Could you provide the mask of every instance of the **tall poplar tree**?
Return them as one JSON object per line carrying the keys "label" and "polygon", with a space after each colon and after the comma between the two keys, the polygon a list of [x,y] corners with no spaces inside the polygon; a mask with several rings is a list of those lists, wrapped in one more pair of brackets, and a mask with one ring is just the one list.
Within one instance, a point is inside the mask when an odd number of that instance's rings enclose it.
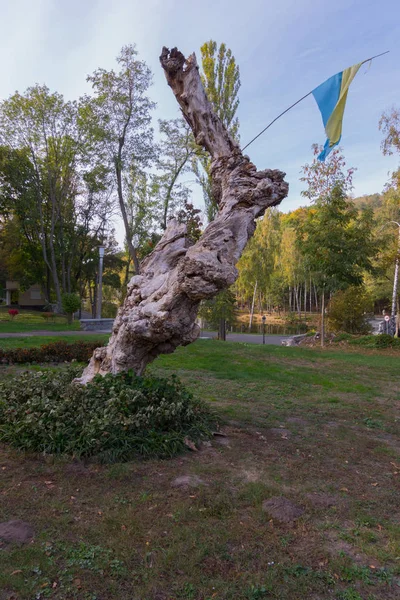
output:
{"label": "tall poplar tree", "polygon": [[[239,103],[238,95],[240,87],[240,71],[231,50],[227,48],[223,42],[219,47],[215,41],[211,40],[201,45],[201,64],[202,70],[201,79],[208,98],[212,105],[214,110],[233,138],[238,140],[239,122],[236,114]],[[214,220],[218,207],[212,192],[211,177],[211,160],[209,154],[199,148],[193,163],[193,169],[198,181],[202,188],[206,209],[208,221]]]}

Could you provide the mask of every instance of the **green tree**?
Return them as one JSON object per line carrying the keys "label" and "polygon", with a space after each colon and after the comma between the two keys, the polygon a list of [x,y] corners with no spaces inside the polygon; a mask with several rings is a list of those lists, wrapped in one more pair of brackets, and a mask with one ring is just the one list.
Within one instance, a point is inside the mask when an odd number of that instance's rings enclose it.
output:
{"label": "green tree", "polygon": [[[216,113],[227,128],[233,138],[238,140],[239,121],[236,114],[239,103],[238,95],[240,87],[240,71],[231,50],[223,43],[218,46],[215,41],[210,40],[201,46],[202,82],[208,98]],[[192,167],[203,192],[207,216],[209,221],[213,220],[218,210],[218,204],[213,195],[211,180],[211,160],[208,154],[199,148],[192,162]]]}
{"label": "green tree", "polygon": [[61,306],[61,292],[68,287],[67,276],[73,256],[69,246],[69,235],[75,220],[75,204],[78,192],[77,175],[81,149],[76,120],[77,112],[76,102],[66,102],[59,93],[51,93],[47,87],[36,85],[28,89],[24,94],[16,93],[0,104],[0,142],[9,154],[2,159],[3,191],[0,196],[8,195],[12,189],[12,198],[16,201],[13,210],[17,212],[20,219],[40,243],[44,262],[51,276],[58,305]]}
{"label": "green tree", "polygon": [[63,311],[67,314],[68,324],[72,324],[73,314],[74,312],[78,311],[81,305],[81,301],[78,295],[74,293],[64,293],[62,296],[62,307]]}
{"label": "green tree", "polygon": [[216,297],[211,300],[208,300],[202,303],[198,315],[202,318],[213,328],[218,328],[218,336],[220,340],[225,341],[226,339],[226,324],[230,325],[234,325],[236,318],[236,298],[234,293],[230,288],[219,293]]}
{"label": "green tree", "polygon": [[345,332],[353,334],[366,334],[371,330],[367,318],[367,313],[371,311],[372,305],[372,300],[363,287],[352,286],[344,290],[339,290],[334,294],[329,303],[328,310],[328,325],[331,330],[335,332]]}
{"label": "green tree", "polygon": [[323,148],[317,144],[313,144],[312,149],[314,157],[311,164],[306,164],[301,168],[302,175],[299,180],[307,184],[307,189],[301,192],[301,195],[312,201],[322,201],[328,198],[335,186],[339,185],[344,192],[349,195],[353,188],[353,175],[356,169],[351,167],[346,169],[346,162],[340,147],[333,150],[325,161],[319,161],[317,157]]}
{"label": "green tree", "polygon": [[238,135],[239,122],[236,116],[236,112],[239,105],[238,93],[240,88],[240,71],[231,50],[226,48],[226,44],[222,43],[219,47],[215,41],[211,40],[201,45],[202,68],[203,72],[201,78],[208,98],[214,108],[216,113],[224,124],[232,136],[236,139]]}
{"label": "green tree", "polygon": [[268,209],[262,219],[258,221],[254,235],[249,242],[238,263],[239,276],[236,284],[236,288],[242,299],[248,302],[252,299],[256,285],[260,299],[266,301],[271,295],[271,291],[272,283],[271,278],[275,270],[277,264],[280,247],[281,237],[281,223],[280,214],[277,209]]}
{"label": "green tree", "polygon": [[119,72],[99,68],[86,79],[92,84],[94,97],[86,97],[81,100],[79,125],[92,149],[92,160],[96,160],[108,168],[117,192],[118,202],[125,229],[126,242],[137,273],[139,272],[139,262],[132,238],[135,233],[129,220],[127,206],[127,195],[129,191],[130,180],[128,174],[133,172],[137,173],[149,164],[154,157],[153,130],[151,126],[151,112],[155,105],[149,98],[147,93],[152,77],[151,72],[145,62],[138,60],[138,53],[134,45],[123,47],[117,58]]}
{"label": "green tree", "polygon": [[190,162],[195,153],[193,138],[190,128],[183,118],[171,120],[159,120],[159,127],[161,138],[159,145],[159,154],[156,165],[160,173],[153,178],[153,188],[158,200],[160,214],[159,223],[162,229],[166,229],[169,218],[173,216],[188,203],[191,192],[187,185],[181,182],[181,177],[190,170]]}
{"label": "green tree", "polygon": [[359,213],[352,203],[348,201],[342,188],[338,185],[334,187],[331,193],[320,202],[309,208],[305,219],[297,225],[298,243],[299,251],[303,254],[307,269],[313,274],[313,278],[319,287],[322,295],[321,318],[321,345],[324,345],[325,323],[325,297],[327,292],[332,293],[339,289],[343,289],[351,285],[358,286],[362,285],[364,272],[373,270],[372,260],[377,250],[376,244],[372,234],[373,220],[372,211],[363,211]]}

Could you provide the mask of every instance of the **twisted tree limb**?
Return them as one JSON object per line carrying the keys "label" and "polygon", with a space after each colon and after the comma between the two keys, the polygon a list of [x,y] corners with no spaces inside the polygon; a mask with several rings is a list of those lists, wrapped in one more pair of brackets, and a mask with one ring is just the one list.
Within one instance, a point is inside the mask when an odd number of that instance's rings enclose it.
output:
{"label": "twisted tree limb", "polygon": [[176,48],[170,51],[164,47],[160,58],[167,80],[198,143],[211,154],[213,193],[220,207],[214,221],[208,225],[199,241],[191,246],[186,238],[186,226],[172,220],[154,250],[141,264],[141,274],[133,277],[128,286],[127,296],[114,322],[111,338],[106,347],[96,349],[90,362],[79,381],[86,384],[97,374],[115,373],[130,369],[139,374],[160,354],[173,352],[179,345],[186,345],[196,340],[200,330],[195,321],[200,300],[214,297],[217,293],[233,284],[237,277],[236,264],[255,229],[255,219],[263,215],[267,208],[279,204],[288,192],[288,185],[284,180],[284,173],[278,170],[259,171],[242,152],[213,111],[202,86],[195,54],[186,59]]}

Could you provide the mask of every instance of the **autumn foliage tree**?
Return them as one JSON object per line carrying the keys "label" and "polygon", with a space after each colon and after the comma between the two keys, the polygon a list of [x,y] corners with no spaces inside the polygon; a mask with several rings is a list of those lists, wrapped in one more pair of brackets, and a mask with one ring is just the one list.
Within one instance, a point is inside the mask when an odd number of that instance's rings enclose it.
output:
{"label": "autumn foliage tree", "polygon": [[304,256],[306,265],[321,290],[321,345],[324,346],[325,324],[325,306],[326,294],[351,286],[360,286],[363,281],[364,272],[373,270],[372,258],[376,253],[376,244],[372,234],[372,227],[373,223],[371,211],[363,211],[359,213],[353,203],[348,200],[344,191],[338,183],[322,202],[317,203],[307,211],[306,217],[297,227],[299,252]]}

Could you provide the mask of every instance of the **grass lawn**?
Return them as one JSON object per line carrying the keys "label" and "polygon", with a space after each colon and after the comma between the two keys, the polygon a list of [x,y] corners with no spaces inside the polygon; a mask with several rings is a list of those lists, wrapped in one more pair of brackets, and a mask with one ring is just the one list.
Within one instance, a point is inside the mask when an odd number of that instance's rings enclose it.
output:
{"label": "grass lawn", "polygon": [[98,340],[100,345],[105,344],[109,337],[109,334],[94,334],[88,335],[77,332],[76,334],[64,336],[63,335],[49,336],[37,336],[9,338],[0,338],[0,348],[3,349],[24,347],[23,348],[33,347],[57,342],[58,341],[64,341],[68,343],[72,343],[78,341],[92,342]]}
{"label": "grass lawn", "polygon": [[38,311],[33,311],[18,309],[20,313],[12,319],[8,313],[9,307],[0,307],[0,333],[9,333],[26,332],[38,330],[49,331],[59,331],[80,330],[80,325],[79,321],[75,321],[70,325],[67,324],[67,319],[65,316],[57,315],[49,319],[43,317],[45,313]]}
{"label": "grass lawn", "polygon": [[[3,446],[0,450],[0,522],[17,518],[30,523],[36,532],[33,543],[0,550],[0,599],[131,600],[255,600],[273,598],[287,600],[394,600],[400,596],[400,450],[399,427],[400,413],[399,358],[386,353],[338,350],[320,350],[201,341],[159,359],[150,368],[157,374],[175,373],[198,395],[208,400],[223,419],[226,437],[215,436],[211,445],[168,461],[149,461],[110,465],[20,454]],[[278,507],[277,515],[265,510],[264,502],[282,496],[304,511],[296,520],[283,520],[289,514]],[[173,486],[175,477],[190,476],[191,486]],[[2,367],[3,375],[16,373],[18,367]]]}

